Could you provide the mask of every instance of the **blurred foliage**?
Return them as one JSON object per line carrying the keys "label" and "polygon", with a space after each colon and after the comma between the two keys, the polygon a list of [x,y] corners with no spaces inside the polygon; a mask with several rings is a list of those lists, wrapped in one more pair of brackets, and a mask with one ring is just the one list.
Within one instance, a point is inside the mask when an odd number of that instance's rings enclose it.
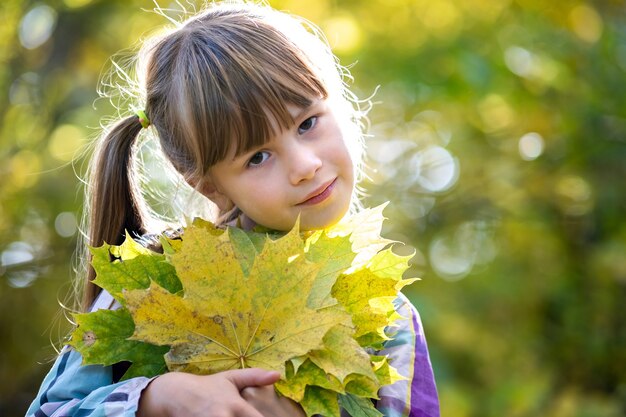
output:
{"label": "blurred foliage", "polygon": [[[411,287],[409,294],[421,312],[440,391],[443,416],[578,416],[609,417],[626,415],[626,327],[622,308],[626,301],[626,8],[621,0],[604,1],[480,0],[457,2],[450,0],[275,0],[270,4],[305,16],[321,25],[344,64],[351,64],[357,93],[366,99],[380,86],[372,100],[369,178],[365,185],[368,206],[390,199],[388,237],[408,243],[397,251],[417,251],[412,269],[424,279]],[[101,116],[114,113],[108,102],[97,99],[96,84],[109,56],[130,45],[166,21],[150,11],[155,5],[147,0],[4,0],[0,5],[0,196],[0,345],[0,415],[22,415],[48,369],[57,343],[69,328],[58,307],[68,293],[81,199],[75,171],[82,172],[81,148],[96,134]]]}

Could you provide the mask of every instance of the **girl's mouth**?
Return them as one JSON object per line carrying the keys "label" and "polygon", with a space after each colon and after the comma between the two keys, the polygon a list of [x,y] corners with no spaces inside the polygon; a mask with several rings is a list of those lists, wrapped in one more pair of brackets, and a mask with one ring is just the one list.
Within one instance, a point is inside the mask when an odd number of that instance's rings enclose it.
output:
{"label": "girl's mouth", "polygon": [[331,195],[335,185],[337,178],[336,178],[331,181],[324,184],[308,196],[301,202],[296,205],[312,205],[317,204],[327,199]]}

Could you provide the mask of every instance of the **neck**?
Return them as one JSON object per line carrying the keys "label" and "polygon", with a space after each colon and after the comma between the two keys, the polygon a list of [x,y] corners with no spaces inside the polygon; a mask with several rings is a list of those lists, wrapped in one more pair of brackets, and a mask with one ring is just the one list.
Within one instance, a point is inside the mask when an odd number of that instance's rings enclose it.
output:
{"label": "neck", "polygon": [[245,213],[240,212],[240,214],[225,224],[227,226],[235,227],[239,227],[247,231],[253,228],[257,225],[254,221],[244,214]]}
{"label": "neck", "polygon": [[258,224],[251,219],[243,213],[239,216],[240,226],[241,224],[242,229],[246,230],[250,230],[256,226]]}

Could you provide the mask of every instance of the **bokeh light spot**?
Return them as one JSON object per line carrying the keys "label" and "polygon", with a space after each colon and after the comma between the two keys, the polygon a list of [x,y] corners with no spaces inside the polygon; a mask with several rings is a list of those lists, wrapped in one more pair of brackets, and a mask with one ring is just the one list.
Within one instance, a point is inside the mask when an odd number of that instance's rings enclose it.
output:
{"label": "bokeh light spot", "polygon": [[506,49],[504,56],[505,62],[508,69],[515,74],[521,77],[535,81],[539,85],[548,85],[553,84],[559,79],[559,66],[549,55],[534,53],[524,48],[517,46],[511,46]]}
{"label": "bokeh light spot", "polygon": [[16,271],[10,273],[8,277],[8,282],[11,287],[18,288],[24,288],[28,287],[33,284],[39,275],[36,270],[22,270]]}
{"label": "bokeh light spot", "polygon": [[49,39],[56,25],[57,16],[55,11],[50,7],[46,5],[37,5],[25,14],[20,23],[19,30],[19,38],[22,45],[28,49],[34,49],[40,46]]}
{"label": "bokeh light spot", "polygon": [[492,133],[509,127],[515,120],[515,112],[502,96],[495,94],[491,94],[479,103],[478,109],[483,123],[483,130],[488,133]]}
{"label": "bokeh light spot", "polygon": [[432,146],[420,152],[416,153],[412,161],[416,180],[423,188],[431,192],[442,192],[452,187],[458,178],[458,161],[445,148],[437,146]]}
{"label": "bokeh light spot", "polygon": [[428,4],[423,5],[422,21],[425,26],[438,33],[451,30],[459,23],[460,13],[454,3],[444,0],[433,2],[428,2]]}
{"label": "bokeh light spot", "polygon": [[303,17],[313,22],[319,22],[329,14],[330,4],[329,0],[301,1],[303,0],[288,0],[284,1],[280,1],[276,6],[278,8]]}
{"label": "bokeh light spot", "polygon": [[80,149],[84,142],[85,138],[84,132],[79,128],[73,125],[66,124],[60,126],[54,130],[49,140],[48,149],[51,155],[56,159],[62,161],[70,161]]}
{"label": "bokeh light spot", "polygon": [[557,191],[559,194],[578,202],[588,200],[591,195],[591,188],[587,181],[582,178],[578,176],[567,176],[559,181],[557,187]]}
{"label": "bokeh light spot", "polygon": [[543,153],[544,149],[544,140],[542,136],[535,132],[531,132],[524,135],[520,138],[518,146],[520,155],[524,160],[530,161],[535,159]]}
{"label": "bokeh light spot", "polygon": [[598,41],[602,34],[603,30],[603,23],[602,19],[595,9],[587,5],[581,4],[574,7],[570,12],[568,17],[571,29],[581,40],[590,43],[594,43]]}
{"label": "bokeh light spot", "polygon": [[582,177],[574,175],[570,175],[562,178],[556,183],[556,193],[559,198],[558,203],[565,214],[572,216],[580,216],[586,214],[593,208],[592,191],[591,185]]}
{"label": "bokeh light spot", "polygon": [[39,156],[34,152],[27,150],[23,150],[13,156],[10,163],[12,180],[12,186],[18,188],[27,188],[32,186],[37,183],[41,168],[41,164]]}
{"label": "bokeh light spot", "polygon": [[451,233],[442,233],[432,241],[429,247],[429,260],[434,271],[441,277],[449,281],[454,281],[464,278],[478,265],[485,265],[492,261],[498,252],[491,236],[492,226],[483,221],[469,221],[460,225]]}
{"label": "bokeh light spot", "polygon": [[429,253],[430,262],[435,272],[441,277],[447,280],[452,281],[458,280],[468,275],[472,270],[473,262],[471,254],[458,250],[455,242],[448,238],[440,237],[431,242]]}
{"label": "bokeh light spot", "polygon": [[7,267],[29,262],[33,260],[34,258],[33,250],[32,246],[25,242],[18,241],[10,243],[5,251],[4,250],[0,256],[1,263],[3,267]]}
{"label": "bokeh light spot", "polygon": [[350,16],[339,16],[326,20],[324,26],[324,32],[327,34],[328,40],[333,50],[337,53],[352,53],[360,47],[362,40],[362,32],[356,20]]}
{"label": "bokeh light spot", "polygon": [[77,229],[77,222],[76,218],[74,214],[70,212],[63,212],[59,213],[55,219],[55,229],[58,234],[62,237],[71,237],[76,233]]}
{"label": "bokeh light spot", "polygon": [[517,75],[524,77],[528,77],[532,73],[533,61],[533,54],[526,49],[516,46],[511,46],[506,49],[505,54],[505,63],[510,70]]}
{"label": "bokeh light spot", "polygon": [[7,249],[4,250],[0,256],[1,263],[0,266],[0,271],[6,275],[9,285],[15,288],[24,288],[29,286],[35,281],[39,274],[37,270],[28,265],[35,260],[34,248],[26,242],[20,241],[16,241],[8,245]]}
{"label": "bokeh light spot", "polygon": [[389,140],[371,140],[368,144],[367,150],[369,158],[381,164],[387,164],[391,163],[400,157],[406,154],[407,151],[418,146],[413,142],[408,140],[398,139],[391,139]]}

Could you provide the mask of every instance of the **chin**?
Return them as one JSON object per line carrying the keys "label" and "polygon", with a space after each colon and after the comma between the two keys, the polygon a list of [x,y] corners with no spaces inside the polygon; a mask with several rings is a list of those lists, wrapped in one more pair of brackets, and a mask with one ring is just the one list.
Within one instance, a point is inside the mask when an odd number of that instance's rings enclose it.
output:
{"label": "chin", "polygon": [[300,229],[304,231],[315,230],[323,229],[334,225],[339,222],[344,218],[348,211],[349,207],[349,201],[342,210],[338,210],[334,213],[329,213],[323,216],[316,218],[306,219],[308,218],[301,219],[300,225]]}

